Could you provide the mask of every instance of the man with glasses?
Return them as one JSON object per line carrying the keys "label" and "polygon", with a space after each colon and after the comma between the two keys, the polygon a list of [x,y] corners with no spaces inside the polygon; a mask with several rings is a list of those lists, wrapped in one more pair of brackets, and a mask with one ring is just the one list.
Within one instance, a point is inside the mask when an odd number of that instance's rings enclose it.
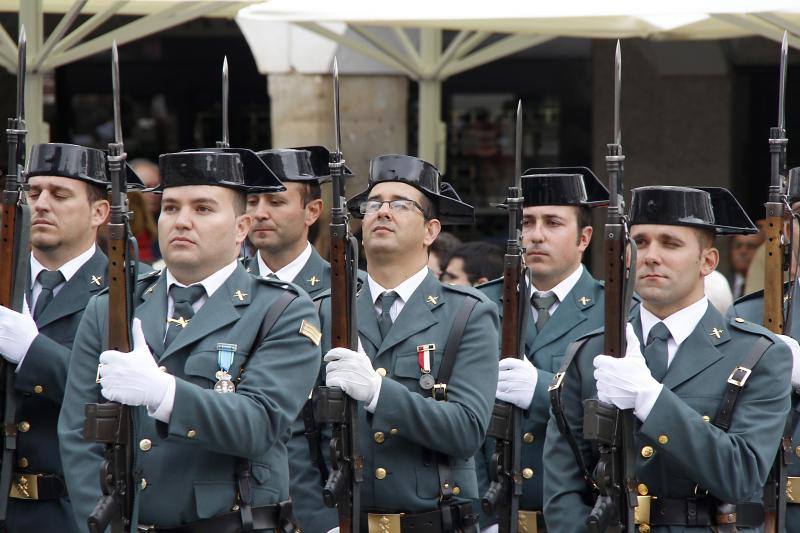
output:
{"label": "man with glasses", "polygon": [[[469,501],[479,498],[473,456],[483,440],[493,403],[497,369],[498,323],[495,305],[472,288],[442,285],[427,268],[428,250],[443,224],[472,223],[474,213],[442,179],[437,169],[425,161],[405,155],[383,155],[371,160],[368,188],[347,202],[351,213],[363,220],[363,243],[368,262],[367,278],[357,297],[359,351],[330,347],[331,314],[329,292],[320,297],[326,386],[339,387],[358,403],[361,452],[364,458],[364,482],[360,484],[363,520],[370,532],[449,532],[474,529],[477,516]],[[321,488],[317,481],[317,504],[297,515],[303,531],[324,532],[336,528],[336,513],[322,513]]]}

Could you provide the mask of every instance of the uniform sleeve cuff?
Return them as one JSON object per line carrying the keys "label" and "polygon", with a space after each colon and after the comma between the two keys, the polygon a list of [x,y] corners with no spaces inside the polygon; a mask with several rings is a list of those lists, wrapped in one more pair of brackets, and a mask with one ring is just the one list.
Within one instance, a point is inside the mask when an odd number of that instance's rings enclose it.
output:
{"label": "uniform sleeve cuff", "polygon": [[154,411],[149,406],[147,409],[148,415],[158,420],[167,424],[169,423],[174,404],[176,389],[176,385],[174,376],[168,375],[167,386],[163,397],[160,403]]}
{"label": "uniform sleeve cuff", "polygon": [[648,388],[638,393],[636,397],[634,412],[635,416],[643,423],[645,422],[663,389],[663,384],[655,382],[657,383],[653,386]]}
{"label": "uniform sleeve cuff", "polygon": [[382,383],[383,379],[378,380],[378,385],[372,398],[369,404],[365,405],[366,411],[370,413],[374,413],[377,407],[378,402]]}

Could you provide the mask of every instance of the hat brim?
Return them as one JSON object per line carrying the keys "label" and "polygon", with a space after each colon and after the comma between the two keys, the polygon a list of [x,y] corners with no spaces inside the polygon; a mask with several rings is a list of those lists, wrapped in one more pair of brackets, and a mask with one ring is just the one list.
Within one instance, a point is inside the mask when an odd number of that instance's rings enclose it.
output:
{"label": "hat brim", "polygon": [[475,223],[474,210],[472,206],[461,201],[451,186],[447,183],[442,183],[442,188],[445,193],[451,193],[455,198],[449,195],[434,193],[419,186],[417,182],[413,182],[401,179],[385,180],[372,183],[368,188],[352,197],[347,203],[348,210],[354,218],[364,218],[360,211],[360,204],[367,200],[372,189],[377,184],[391,181],[405,183],[420,191],[433,203],[437,213],[436,219],[445,225],[470,225]]}

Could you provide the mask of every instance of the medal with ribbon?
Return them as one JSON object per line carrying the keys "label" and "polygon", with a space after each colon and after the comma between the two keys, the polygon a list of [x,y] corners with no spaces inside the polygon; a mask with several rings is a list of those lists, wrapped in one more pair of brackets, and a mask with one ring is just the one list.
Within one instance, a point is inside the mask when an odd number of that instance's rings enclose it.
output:
{"label": "medal with ribbon", "polygon": [[435,383],[435,380],[431,373],[436,345],[431,343],[417,346],[418,363],[421,374],[419,381],[421,389],[428,390],[432,389]]}
{"label": "medal with ribbon", "polygon": [[235,386],[231,379],[230,369],[233,362],[235,352],[237,348],[237,344],[217,343],[218,361],[218,365],[219,369],[216,373],[217,382],[214,387],[214,390],[219,393],[230,393],[235,392]]}

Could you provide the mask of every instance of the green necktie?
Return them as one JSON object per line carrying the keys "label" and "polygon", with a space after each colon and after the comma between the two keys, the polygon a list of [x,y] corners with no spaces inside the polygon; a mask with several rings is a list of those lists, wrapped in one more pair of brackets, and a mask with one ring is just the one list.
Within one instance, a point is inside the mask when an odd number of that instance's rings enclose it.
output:
{"label": "green necktie", "polygon": [[657,322],[651,329],[648,335],[647,342],[643,354],[654,379],[661,382],[667,371],[668,351],[667,342],[671,335],[668,329],[663,322]]}
{"label": "green necktie", "polygon": [[38,296],[33,313],[34,320],[38,319],[43,311],[53,299],[54,295],[53,292],[56,287],[65,281],[63,274],[59,270],[53,271],[43,270],[38,274],[37,279],[41,286],[41,291]]}
{"label": "green necktie", "polygon": [[536,326],[537,332],[540,332],[550,317],[549,309],[554,304],[557,299],[556,295],[553,292],[549,291],[544,293],[540,292],[535,292],[531,299],[533,306],[537,311],[537,315]]}
{"label": "green necktie", "polygon": [[206,294],[205,289],[202,285],[195,285],[187,287],[181,287],[174,285],[169,288],[169,293],[173,300],[173,311],[172,316],[168,321],[168,327],[164,345],[166,348],[188,324],[194,313],[193,304]]}
{"label": "green necktie", "polygon": [[398,296],[396,292],[392,291],[386,291],[380,295],[378,299],[381,303],[381,314],[378,320],[379,327],[382,338],[385,338],[393,323],[390,313],[391,308]]}

